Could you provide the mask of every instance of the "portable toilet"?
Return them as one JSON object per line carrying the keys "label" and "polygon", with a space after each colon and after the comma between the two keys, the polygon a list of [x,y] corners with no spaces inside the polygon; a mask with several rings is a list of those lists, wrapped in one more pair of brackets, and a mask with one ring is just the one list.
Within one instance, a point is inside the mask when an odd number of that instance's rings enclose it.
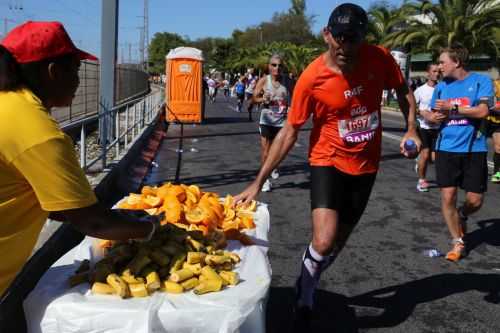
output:
{"label": "portable toilet", "polygon": [[203,58],[202,51],[195,48],[187,47],[180,47],[170,50],[166,57],[166,90],[165,90],[167,121],[179,123],[202,123],[204,114],[202,82],[203,78],[202,68]]}

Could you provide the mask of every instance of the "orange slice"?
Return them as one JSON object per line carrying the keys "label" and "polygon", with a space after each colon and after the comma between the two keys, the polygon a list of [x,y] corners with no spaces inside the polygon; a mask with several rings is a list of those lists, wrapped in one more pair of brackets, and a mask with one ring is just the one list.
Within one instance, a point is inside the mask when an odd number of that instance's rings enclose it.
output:
{"label": "orange slice", "polygon": [[164,198],[169,192],[169,188],[172,186],[171,183],[166,183],[157,189],[156,194],[159,197]]}
{"label": "orange slice", "polygon": [[156,196],[157,194],[158,189],[157,187],[145,186],[141,189],[141,193],[145,195],[149,195]]}
{"label": "orange slice", "polygon": [[150,195],[147,195],[144,199],[143,197],[143,202],[151,207],[157,207],[161,205],[163,201],[162,198]]}
{"label": "orange slice", "polygon": [[145,209],[145,212],[149,214],[150,215],[157,215],[158,213],[158,208],[153,208],[149,209]]}
{"label": "orange slice", "polygon": [[185,192],[186,196],[186,201],[191,201],[191,202],[196,204],[198,201],[198,196],[192,192],[188,190],[188,191]]}
{"label": "orange slice", "polygon": [[233,220],[236,215],[235,211],[233,209],[229,208],[228,207],[225,211],[225,215],[224,220],[226,221],[230,220],[229,221]]}
{"label": "orange slice", "polygon": [[199,199],[201,196],[201,191],[199,187],[195,185],[190,185],[189,187],[188,185],[187,191],[188,191],[192,193]]}
{"label": "orange slice", "polygon": [[133,193],[130,193],[126,200],[126,202],[130,205],[135,205],[141,202],[142,202],[142,195]]}
{"label": "orange slice", "polygon": [[206,215],[203,209],[199,207],[197,207],[187,212],[185,216],[186,219],[189,223],[196,224],[202,223],[205,218],[205,214]]}

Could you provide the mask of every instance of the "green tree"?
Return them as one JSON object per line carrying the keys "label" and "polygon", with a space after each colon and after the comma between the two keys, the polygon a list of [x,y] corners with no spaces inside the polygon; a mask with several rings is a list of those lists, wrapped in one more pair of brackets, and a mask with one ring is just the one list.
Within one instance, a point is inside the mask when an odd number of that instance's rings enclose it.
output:
{"label": "green tree", "polygon": [[149,62],[149,71],[152,73],[165,73],[165,57],[171,49],[181,46],[186,46],[187,42],[184,38],[179,35],[175,33],[162,32],[160,33],[155,33],[150,43],[148,48]]}
{"label": "green tree", "polygon": [[500,42],[498,38],[498,31],[500,19],[500,1],[496,0],[440,0],[436,3],[426,0],[406,4],[408,9],[414,13],[407,21],[408,25],[406,29],[390,33],[384,40],[384,44],[389,47],[402,46],[412,46],[412,53],[425,51],[437,54],[440,47],[445,47],[460,43],[469,49],[471,53],[488,55],[496,60],[500,55]]}
{"label": "green tree", "polygon": [[369,8],[368,13],[369,20],[368,24],[367,41],[372,44],[381,44],[385,37],[389,35],[394,29],[402,25],[406,20],[408,12],[407,8],[405,6],[398,8],[393,7],[386,1],[381,1],[374,4]]}

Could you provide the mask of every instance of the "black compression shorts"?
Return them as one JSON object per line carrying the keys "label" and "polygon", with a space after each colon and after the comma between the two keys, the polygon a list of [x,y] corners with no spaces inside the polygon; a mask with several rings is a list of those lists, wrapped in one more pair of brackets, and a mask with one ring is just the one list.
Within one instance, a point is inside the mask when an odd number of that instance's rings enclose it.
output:
{"label": "black compression shorts", "polygon": [[356,224],[359,220],[365,209],[374,183],[376,178],[376,173],[360,175],[352,175],[346,174],[333,167],[311,166],[311,208],[329,208],[337,211],[339,215],[339,223]]}
{"label": "black compression shorts", "polygon": [[490,121],[488,125],[488,137],[492,137],[492,135],[496,133],[500,133],[500,123],[495,123]]}
{"label": "black compression shorts", "polygon": [[259,127],[260,134],[261,136],[270,140],[273,140],[281,129],[282,129],[282,127],[278,127],[266,125],[262,125],[262,123]]}
{"label": "black compression shorts", "polygon": [[487,179],[488,175],[487,160],[487,153],[480,152],[468,153],[458,153],[439,151],[436,154],[436,159],[435,163],[436,167],[436,179],[439,187],[459,187],[468,192],[479,193],[484,193],[487,189]]}
{"label": "black compression shorts", "polygon": [[419,128],[419,135],[421,139],[422,143],[422,147],[420,148],[424,149],[429,148],[433,152],[435,148],[435,144],[439,133],[439,129],[424,129],[420,127]]}

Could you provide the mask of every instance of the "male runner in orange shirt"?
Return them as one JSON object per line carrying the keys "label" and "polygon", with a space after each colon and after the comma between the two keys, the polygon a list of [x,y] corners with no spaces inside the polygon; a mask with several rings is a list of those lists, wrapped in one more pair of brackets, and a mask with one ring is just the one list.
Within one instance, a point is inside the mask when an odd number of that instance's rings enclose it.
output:
{"label": "male runner in orange shirt", "polygon": [[380,162],[382,133],[380,104],[383,89],[396,89],[400,108],[408,120],[408,129],[401,142],[401,152],[408,157],[409,153],[404,151],[403,144],[407,139],[415,140],[419,151],[420,144],[415,125],[416,105],[414,97],[407,85],[397,64],[386,49],[364,43],[368,19],[365,11],[359,6],[346,3],[335,8],[322,35],[329,49],[312,62],[302,74],[296,85],[287,122],[272,144],[269,154],[256,179],[241,193],[235,197],[235,201],[248,202],[256,197],[263,183],[271,172],[285,157],[296,141],[300,128],[312,115],[314,124],[310,138],[309,159],[311,170],[311,198],[313,239],[303,255],[301,275],[297,281],[297,296],[294,329],[307,333],[313,304],[313,295],[321,274],[334,260],[362,215],[368,201]]}

